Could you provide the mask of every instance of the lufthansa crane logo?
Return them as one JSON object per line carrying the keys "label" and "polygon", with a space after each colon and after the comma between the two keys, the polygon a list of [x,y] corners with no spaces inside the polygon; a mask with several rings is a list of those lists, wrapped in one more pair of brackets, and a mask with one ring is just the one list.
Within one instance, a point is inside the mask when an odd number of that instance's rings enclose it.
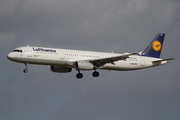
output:
{"label": "lufthansa crane logo", "polygon": [[153,42],[152,46],[154,50],[158,52],[160,49],[161,51],[161,43],[157,40]]}

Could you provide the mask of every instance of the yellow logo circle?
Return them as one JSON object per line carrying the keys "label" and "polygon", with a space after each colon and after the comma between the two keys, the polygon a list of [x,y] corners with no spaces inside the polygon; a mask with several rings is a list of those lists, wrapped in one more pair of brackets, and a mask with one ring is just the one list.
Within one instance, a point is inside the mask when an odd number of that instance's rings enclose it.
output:
{"label": "yellow logo circle", "polygon": [[153,42],[152,46],[155,51],[157,51],[161,50],[161,43],[157,40]]}

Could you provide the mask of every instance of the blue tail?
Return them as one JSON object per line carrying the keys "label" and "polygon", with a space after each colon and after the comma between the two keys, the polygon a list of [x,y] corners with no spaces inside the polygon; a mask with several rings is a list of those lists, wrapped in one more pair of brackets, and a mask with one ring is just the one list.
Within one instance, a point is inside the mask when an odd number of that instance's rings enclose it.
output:
{"label": "blue tail", "polygon": [[141,54],[141,56],[145,56],[159,58],[161,53],[162,48],[165,35],[164,33],[159,33],[148,46]]}

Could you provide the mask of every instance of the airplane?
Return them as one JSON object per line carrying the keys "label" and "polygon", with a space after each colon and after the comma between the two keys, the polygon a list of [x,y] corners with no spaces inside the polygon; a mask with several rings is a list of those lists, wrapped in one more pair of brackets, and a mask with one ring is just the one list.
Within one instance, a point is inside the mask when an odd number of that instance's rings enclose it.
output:
{"label": "airplane", "polygon": [[78,71],[76,77],[79,79],[83,78],[83,74],[79,71],[88,70],[86,71],[95,70],[92,74],[93,77],[97,77],[99,76],[99,72],[97,72],[98,69],[109,70],[123,71],[136,70],[153,67],[165,64],[170,60],[172,60],[176,58],[162,59],[161,60],[160,56],[162,48],[165,35],[164,33],[160,33],[156,35],[156,36],[152,41],[147,47],[145,50],[138,53],[127,53],[121,54],[110,52],[112,53],[99,52],[91,51],[73,50],[67,49],[47,48],[43,47],[27,46],[19,47],[15,49],[7,55],[7,58],[12,61],[20,63],[24,63],[25,65],[24,73],[28,73],[28,64],[49,65],[52,72],[63,73],[71,72],[73,68]]}

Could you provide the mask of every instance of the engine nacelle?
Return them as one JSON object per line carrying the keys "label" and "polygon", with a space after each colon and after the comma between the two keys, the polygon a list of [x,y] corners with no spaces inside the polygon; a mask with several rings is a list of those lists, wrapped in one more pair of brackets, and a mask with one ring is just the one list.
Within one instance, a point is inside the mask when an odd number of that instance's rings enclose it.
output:
{"label": "engine nacelle", "polygon": [[94,69],[94,65],[88,62],[80,61],[78,61],[74,63],[74,67],[78,70],[93,70]]}
{"label": "engine nacelle", "polygon": [[56,72],[61,73],[71,72],[72,70],[72,68],[70,68],[59,66],[52,66],[50,67],[52,72]]}

